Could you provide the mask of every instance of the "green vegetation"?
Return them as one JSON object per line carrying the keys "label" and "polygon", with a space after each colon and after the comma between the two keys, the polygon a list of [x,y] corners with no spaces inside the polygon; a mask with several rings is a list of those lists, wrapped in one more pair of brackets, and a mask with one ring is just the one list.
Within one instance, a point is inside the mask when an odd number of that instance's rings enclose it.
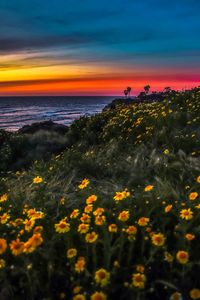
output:
{"label": "green vegetation", "polygon": [[168,92],[164,101],[160,102],[142,103],[118,106],[91,117],[84,117],[74,122],[66,133],[61,133],[41,131],[31,134],[0,132],[0,166],[1,170],[0,191],[0,300],[72,299],[76,300],[135,299],[139,300],[180,299],[200,299],[200,280],[198,275],[200,271],[200,125],[200,89],[196,88],[190,91],[175,93]]}

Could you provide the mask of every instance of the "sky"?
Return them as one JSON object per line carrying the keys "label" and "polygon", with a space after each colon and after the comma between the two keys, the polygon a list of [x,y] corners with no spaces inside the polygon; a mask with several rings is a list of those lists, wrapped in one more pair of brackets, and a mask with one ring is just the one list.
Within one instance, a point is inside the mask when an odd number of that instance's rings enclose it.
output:
{"label": "sky", "polygon": [[82,0],[0,0],[0,96],[19,95],[121,95],[127,86],[131,86],[134,95],[143,89],[144,85],[150,84],[152,90],[161,90],[166,86],[170,86],[175,89],[189,88],[200,85],[200,0]]}

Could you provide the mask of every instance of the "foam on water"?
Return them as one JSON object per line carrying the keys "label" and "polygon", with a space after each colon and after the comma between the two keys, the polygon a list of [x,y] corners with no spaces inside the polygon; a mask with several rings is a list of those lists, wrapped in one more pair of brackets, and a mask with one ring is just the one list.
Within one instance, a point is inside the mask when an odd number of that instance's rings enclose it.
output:
{"label": "foam on water", "polygon": [[114,96],[110,97],[106,96],[105,97],[99,96],[82,97],[78,96],[77,97],[73,96],[61,97],[0,97],[0,129],[3,129],[11,131],[15,131],[25,125],[43,121],[51,120],[58,123],[66,125],[70,125],[74,120],[79,118],[84,115],[92,115],[99,112],[109,103],[115,98]]}

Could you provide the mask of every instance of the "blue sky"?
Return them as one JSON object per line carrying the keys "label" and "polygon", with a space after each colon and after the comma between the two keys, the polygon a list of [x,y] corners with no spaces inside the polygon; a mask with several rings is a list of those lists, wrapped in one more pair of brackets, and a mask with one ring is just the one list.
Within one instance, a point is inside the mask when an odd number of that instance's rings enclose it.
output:
{"label": "blue sky", "polygon": [[[5,81],[2,76],[9,70],[28,68],[37,68],[59,66],[73,67],[78,65],[92,72],[92,76],[109,76],[111,80],[120,71],[123,79],[130,75],[130,81],[134,79],[137,70],[139,76],[147,76],[148,81],[153,76],[166,73],[173,76],[187,75],[188,74],[198,82],[199,78],[200,56],[200,0],[178,0],[174,1],[140,0],[109,0],[94,1],[88,0],[51,0],[47,1],[31,0],[27,1],[21,0],[0,0],[0,81]],[[40,71],[36,77],[40,79]]]}

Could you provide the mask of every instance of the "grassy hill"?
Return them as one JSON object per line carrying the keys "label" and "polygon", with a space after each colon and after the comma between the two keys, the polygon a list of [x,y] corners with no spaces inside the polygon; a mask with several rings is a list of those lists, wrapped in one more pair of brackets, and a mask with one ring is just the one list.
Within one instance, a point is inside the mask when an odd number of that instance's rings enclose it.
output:
{"label": "grassy hill", "polygon": [[99,300],[112,299],[200,299],[200,224],[200,88],[167,96],[163,102],[139,103],[127,105],[120,104],[114,109],[106,110],[92,117],[84,117],[74,122],[65,133],[41,131],[30,134],[1,132],[0,165],[1,176],[0,185],[0,299],[28,299],[32,300],[49,299]]}

